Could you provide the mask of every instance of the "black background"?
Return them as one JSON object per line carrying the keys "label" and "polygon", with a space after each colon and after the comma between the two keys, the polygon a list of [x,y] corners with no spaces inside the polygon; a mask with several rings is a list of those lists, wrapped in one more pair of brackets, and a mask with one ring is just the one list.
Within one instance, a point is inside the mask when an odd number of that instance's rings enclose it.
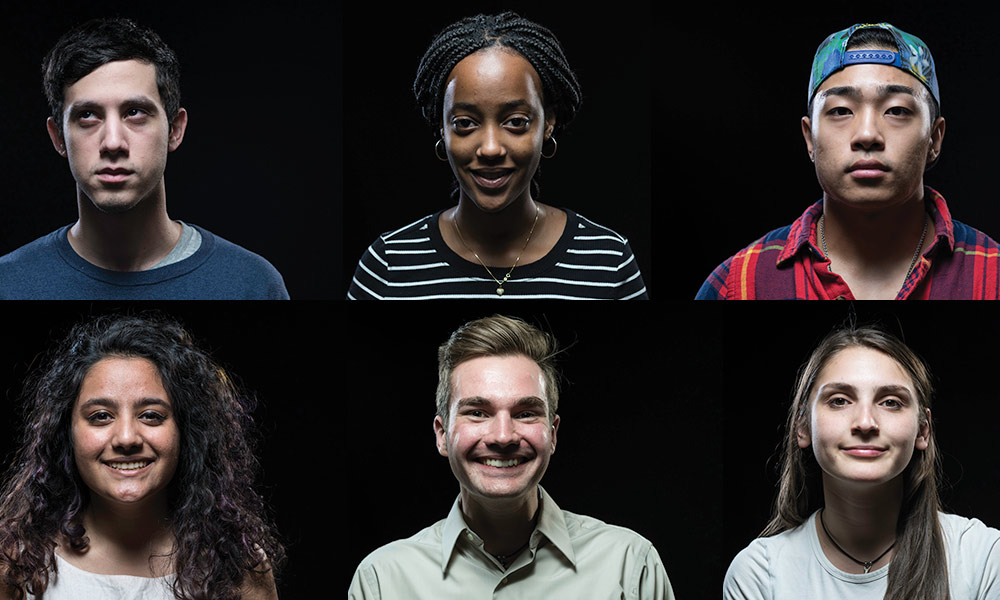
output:
{"label": "black background", "polygon": [[[717,380],[721,374],[721,330],[711,323],[710,306],[690,306],[675,312],[647,302],[634,307],[582,304],[527,303],[503,312],[519,316],[553,333],[567,349],[560,362],[563,380],[557,448],[542,483],[560,508],[633,529],[655,544],[678,598],[717,597],[723,565],[721,551],[722,521],[722,408]],[[355,330],[366,332],[354,338],[346,368],[355,375],[355,393],[346,398],[351,422],[359,424],[348,455],[348,482],[350,557],[343,561],[342,580],[346,586],[359,560],[382,544],[412,535],[446,516],[460,490],[446,459],[437,453],[434,432],[437,346],[465,321],[493,314],[480,305],[442,309],[423,304],[414,311],[350,311]]]}
{"label": "black background", "polygon": [[[669,260],[672,270],[670,298],[691,299],[715,266],[773,229],[789,225],[822,195],[801,134],[800,120],[805,114],[811,61],[818,45],[832,33],[859,22],[887,21],[921,38],[929,47],[936,63],[946,130],[941,158],[923,181],[945,195],[953,217],[996,238],[1000,235],[1000,211],[995,200],[995,167],[1000,123],[989,108],[998,87],[994,71],[996,8],[979,3],[899,2],[872,1],[853,6],[799,3],[792,8],[771,4],[733,4],[713,17],[698,9],[679,10],[675,18],[663,13],[665,52],[673,58],[654,80],[654,113],[666,117],[658,122],[671,124],[654,129],[654,161],[668,171],[673,187],[654,186],[655,199],[672,198],[687,232],[684,259],[658,252],[655,258],[658,266]],[[670,215],[657,210],[653,221],[659,223]]]}
{"label": "black background", "polygon": [[435,2],[432,10],[424,3],[396,4],[389,12],[381,3],[351,3],[345,7],[345,92],[344,294],[362,253],[377,237],[456,203],[450,196],[454,180],[450,166],[434,157],[434,145],[440,134],[427,127],[413,98],[412,86],[419,61],[428,45],[443,28],[462,17],[510,9],[551,29],[563,46],[569,64],[576,72],[584,94],[583,107],[567,130],[557,136],[558,152],[554,158],[541,160],[541,202],[571,209],[627,237],[632,247],[648,290],[653,298],[650,140],[655,122],[650,111],[650,71],[656,67],[650,41],[649,2],[617,2],[613,10],[569,10],[564,2]]}
{"label": "black background", "polygon": [[93,17],[123,16],[155,30],[177,54],[181,64],[181,105],[188,110],[189,121],[182,145],[169,155],[166,172],[167,204],[170,217],[197,224],[268,259],[283,274],[289,294],[296,299],[342,297],[341,284],[341,83],[341,21],[337,10],[327,2],[290,2],[275,4],[228,1],[214,2],[100,3],[15,0],[4,4],[0,20],[0,44],[4,67],[0,100],[0,163],[4,166],[1,188],[0,255],[77,220],[75,185],[66,161],[55,152],[44,125],[50,113],[42,88],[40,65],[47,51],[71,26]]}
{"label": "black background", "polygon": [[1000,315],[991,304],[961,303],[894,304],[886,303],[838,303],[782,305],[780,312],[769,302],[762,310],[760,306],[727,306],[725,324],[725,437],[723,470],[725,474],[725,564],[762,531],[769,519],[776,488],[780,444],[798,370],[821,339],[834,327],[852,319],[859,324],[878,323],[904,340],[928,364],[935,387],[932,415],[945,475],[941,495],[945,511],[980,520],[993,527],[1000,523],[1000,508],[996,502],[1000,489],[1000,474],[993,442],[1000,417],[995,361],[987,340],[995,340],[1000,332]]}
{"label": "black background", "polygon": [[[37,66],[60,33],[87,16],[122,13],[158,30],[182,62],[182,102],[192,117],[184,142],[167,164],[170,216],[196,223],[267,258],[285,275],[292,303],[7,303],[0,305],[0,386],[11,418],[0,420],[0,453],[8,457],[17,413],[15,398],[32,358],[81,316],[109,310],[159,308],[179,317],[260,400],[262,486],[289,549],[289,565],[278,586],[282,598],[339,597],[364,554],[444,518],[459,489],[444,458],[435,451],[433,429],[437,345],[465,320],[503,311],[542,324],[567,345],[558,450],[542,483],[562,508],[634,529],[654,542],[679,598],[717,598],[727,564],[766,524],[774,491],[774,460],[796,371],[818,340],[852,310],[897,324],[937,377],[935,420],[949,485],[942,491],[947,510],[998,526],[995,438],[998,415],[991,350],[1000,326],[992,304],[941,303],[907,306],[884,303],[697,305],[689,301],[714,266],[770,229],[789,224],[821,194],[800,133],[811,56],[822,38],[857,21],[885,19],[926,40],[935,55],[947,127],[942,158],[925,180],[944,194],[955,217],[990,234],[1000,234],[991,178],[998,121],[992,115],[994,11],[971,5],[865,3],[863,12],[809,4],[790,10],[757,5],[674,9],[635,1],[587,9],[565,3],[378,4],[190,2],[88,8],[79,3],[6,2],[0,20],[5,70],[0,80],[1,254],[76,219],[72,176],[45,134],[46,107]],[[544,162],[542,201],[574,209],[630,238],[654,302],[629,305],[577,303],[356,305],[342,301],[358,258],[375,236],[450,205],[452,173],[432,155],[435,139],[412,104],[411,82],[422,51],[440,29],[460,16],[512,8],[554,30],[584,85],[585,103],[577,122],[561,136],[557,158]]]}

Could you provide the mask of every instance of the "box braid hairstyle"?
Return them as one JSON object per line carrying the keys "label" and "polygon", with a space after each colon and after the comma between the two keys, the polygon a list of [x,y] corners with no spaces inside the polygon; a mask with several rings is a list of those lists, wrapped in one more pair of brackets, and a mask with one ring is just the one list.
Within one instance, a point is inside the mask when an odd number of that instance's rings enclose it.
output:
{"label": "box braid hairstyle", "polygon": [[[424,118],[437,136],[442,125],[443,100],[447,78],[457,63],[467,56],[485,48],[496,46],[508,48],[518,53],[532,65],[539,76],[542,86],[543,104],[547,114],[555,114],[554,134],[562,131],[572,122],[582,103],[582,92],[578,81],[567,60],[559,41],[550,30],[513,12],[504,12],[497,15],[479,15],[462,19],[450,25],[438,34],[426,51],[419,64],[413,87],[413,91]],[[537,170],[532,179],[533,196],[537,197],[539,191]]]}

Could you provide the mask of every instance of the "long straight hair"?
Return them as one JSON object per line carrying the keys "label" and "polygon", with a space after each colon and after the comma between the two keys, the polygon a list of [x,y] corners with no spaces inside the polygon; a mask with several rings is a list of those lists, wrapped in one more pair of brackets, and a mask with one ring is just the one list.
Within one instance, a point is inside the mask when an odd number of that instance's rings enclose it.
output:
{"label": "long straight hair", "polygon": [[[895,360],[912,380],[918,400],[920,425],[929,425],[926,409],[930,409],[933,390],[930,373],[923,361],[898,338],[878,328],[848,326],[833,331],[818,345],[800,371],[788,416],[781,462],[778,492],[771,519],[761,534],[763,538],[799,526],[818,508],[810,496],[810,483],[814,490],[822,488],[812,449],[798,447],[796,432],[801,427],[808,428],[812,392],[818,375],[833,356],[847,348],[861,347],[879,351]],[[950,600],[947,561],[939,519],[940,503],[938,488],[941,466],[934,430],[931,426],[927,450],[916,450],[902,475],[904,492],[897,526],[896,550],[890,564],[885,600]]]}

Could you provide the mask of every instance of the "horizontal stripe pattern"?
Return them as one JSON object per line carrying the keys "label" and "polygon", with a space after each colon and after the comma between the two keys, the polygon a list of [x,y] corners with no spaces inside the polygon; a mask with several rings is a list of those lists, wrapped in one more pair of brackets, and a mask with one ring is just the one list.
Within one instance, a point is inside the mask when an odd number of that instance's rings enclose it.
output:
{"label": "horizontal stripe pattern", "polygon": [[[648,295],[636,261],[626,238],[567,209],[567,218],[565,230],[553,250],[541,260],[516,267],[510,279],[503,286],[503,297],[496,294],[497,284],[480,264],[467,261],[456,254],[445,244],[438,228],[439,212],[382,235],[366,250],[359,262],[348,293],[348,300],[528,299],[584,300],[647,299]],[[509,268],[490,267],[495,276],[502,278]]]}

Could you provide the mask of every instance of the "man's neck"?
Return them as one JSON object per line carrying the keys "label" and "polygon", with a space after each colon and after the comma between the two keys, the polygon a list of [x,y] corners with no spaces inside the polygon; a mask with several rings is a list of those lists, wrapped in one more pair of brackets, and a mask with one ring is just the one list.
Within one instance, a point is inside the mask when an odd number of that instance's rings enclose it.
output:
{"label": "man's neck", "polygon": [[171,220],[166,211],[165,194],[157,194],[145,199],[129,210],[119,213],[105,213],[96,208],[89,199],[78,192],[79,219],[67,233],[68,241],[75,252],[90,263],[107,270],[131,272],[149,270],[169,254],[179,240],[183,229],[180,224]]}
{"label": "man's neck", "polygon": [[826,198],[824,204],[822,227],[818,235],[831,263],[831,270],[843,278],[857,298],[894,298],[907,276],[914,261],[933,240],[936,233],[933,221],[927,213],[923,195],[899,204],[876,210],[863,210]]}
{"label": "man's neck", "polygon": [[531,493],[519,498],[485,499],[471,496],[463,491],[461,501],[462,512],[470,528],[483,539],[486,551],[496,555],[510,555],[526,545],[535,526],[540,504],[538,491],[536,487]]}

